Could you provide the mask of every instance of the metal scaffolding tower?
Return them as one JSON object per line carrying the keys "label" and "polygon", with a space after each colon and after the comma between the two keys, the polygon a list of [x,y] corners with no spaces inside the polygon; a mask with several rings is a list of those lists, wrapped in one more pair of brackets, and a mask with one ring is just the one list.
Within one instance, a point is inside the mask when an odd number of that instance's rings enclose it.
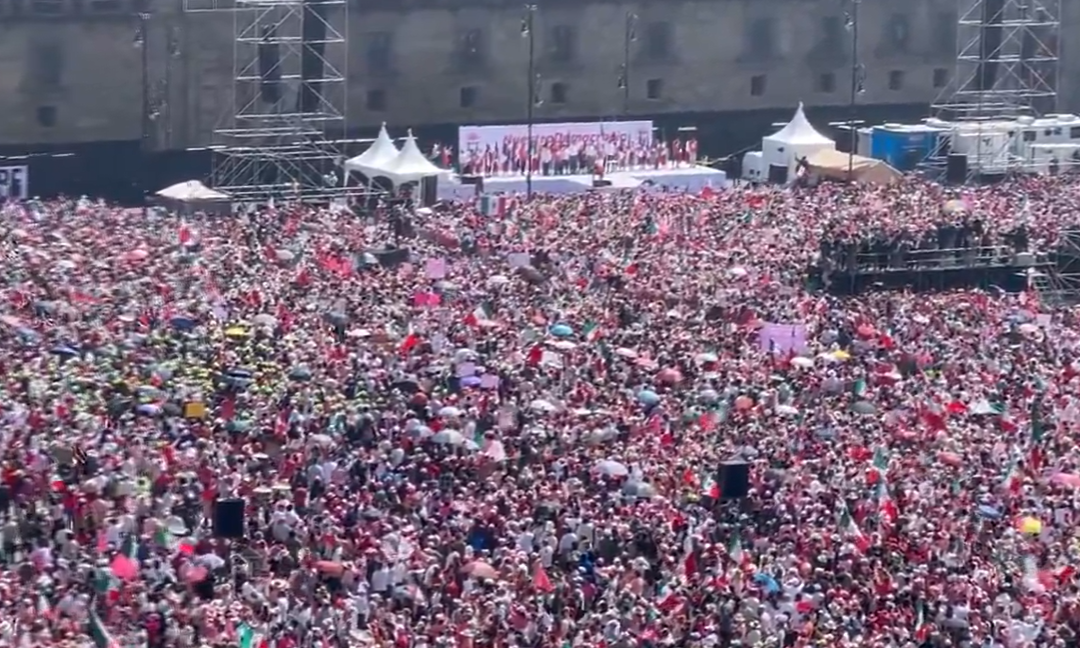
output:
{"label": "metal scaffolding tower", "polygon": [[188,12],[232,13],[233,26],[233,79],[229,114],[214,132],[212,186],[240,201],[290,200],[324,201],[360,191],[357,187],[345,187],[342,165],[345,157],[341,147],[347,128],[348,1],[344,0],[238,0],[234,2],[186,0]]}
{"label": "metal scaffolding tower", "polygon": [[1061,0],[957,0],[957,51],[954,75],[933,104],[934,116],[949,121],[984,120],[989,118],[1045,115],[1055,111],[1058,91]]}
{"label": "metal scaffolding tower", "polygon": [[[967,176],[969,180],[978,174],[1007,172],[1023,166],[1024,161],[1010,152],[1015,134],[1001,123],[1021,116],[1036,117],[1051,114],[1056,110],[1059,71],[1060,17],[1061,0],[957,0],[956,49],[955,71],[932,105],[932,117],[952,125],[951,136],[939,138],[938,144],[921,166],[937,174],[944,174],[948,153],[960,151],[968,154]],[[956,138],[964,138],[964,147],[959,147]]]}

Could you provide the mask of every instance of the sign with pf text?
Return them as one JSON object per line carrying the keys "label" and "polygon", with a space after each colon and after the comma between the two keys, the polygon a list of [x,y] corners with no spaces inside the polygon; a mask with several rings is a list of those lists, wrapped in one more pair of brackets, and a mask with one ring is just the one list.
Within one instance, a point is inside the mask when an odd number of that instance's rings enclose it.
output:
{"label": "sign with pf text", "polygon": [[29,166],[0,166],[0,200],[9,199],[17,199],[24,200],[29,197]]}

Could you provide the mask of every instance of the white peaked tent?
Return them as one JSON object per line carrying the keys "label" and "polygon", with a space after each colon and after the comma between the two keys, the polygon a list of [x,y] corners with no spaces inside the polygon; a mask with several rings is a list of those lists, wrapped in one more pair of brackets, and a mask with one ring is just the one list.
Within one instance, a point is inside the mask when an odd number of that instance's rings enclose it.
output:
{"label": "white peaked tent", "polygon": [[195,180],[189,180],[168,187],[156,192],[157,196],[165,199],[182,202],[203,202],[224,201],[229,199],[228,195],[205,186],[202,182]]}
{"label": "white peaked tent", "polygon": [[778,131],[762,139],[762,153],[763,171],[768,171],[769,167],[787,167],[789,177],[793,177],[799,159],[806,157],[823,150],[835,150],[835,141],[816,131],[805,115],[801,101],[791,121]]}
{"label": "white peaked tent", "polygon": [[380,174],[391,179],[395,185],[418,181],[425,178],[440,176],[444,171],[431,162],[420,150],[410,130],[399,154],[385,166]]}
{"label": "white peaked tent", "polygon": [[399,151],[388,134],[385,123],[383,123],[379,133],[372,145],[363,153],[345,162],[345,168],[349,171],[356,171],[370,177],[385,175],[384,168],[399,155]]}

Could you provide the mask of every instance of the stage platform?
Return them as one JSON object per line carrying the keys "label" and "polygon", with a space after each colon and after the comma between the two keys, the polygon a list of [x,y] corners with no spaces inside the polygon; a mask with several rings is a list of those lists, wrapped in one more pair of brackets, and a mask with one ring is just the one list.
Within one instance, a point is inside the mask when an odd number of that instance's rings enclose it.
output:
{"label": "stage platform", "polygon": [[[729,183],[725,172],[704,166],[679,168],[647,169],[612,172],[604,177],[613,184],[608,189],[615,190],[645,188],[656,190],[672,190],[696,193],[707,187],[714,189],[725,189]],[[532,189],[537,193],[568,194],[593,190],[593,176],[583,175],[537,176],[532,177]],[[483,192],[488,194],[503,193],[524,193],[527,189],[526,178],[522,176],[486,176],[483,181]],[[440,200],[465,200],[476,196],[476,186],[461,184],[460,179],[456,176],[448,181],[440,178],[437,195]]]}
{"label": "stage platform", "polygon": [[1017,253],[1005,246],[990,246],[936,250],[910,251],[901,256],[893,254],[863,255],[828,268],[820,268],[816,281],[835,295],[851,295],[870,290],[891,290],[908,289],[918,292],[925,292],[977,288],[988,289],[995,286],[1008,292],[1017,292],[1026,290],[1032,277],[1055,272],[1055,264],[1044,254]]}

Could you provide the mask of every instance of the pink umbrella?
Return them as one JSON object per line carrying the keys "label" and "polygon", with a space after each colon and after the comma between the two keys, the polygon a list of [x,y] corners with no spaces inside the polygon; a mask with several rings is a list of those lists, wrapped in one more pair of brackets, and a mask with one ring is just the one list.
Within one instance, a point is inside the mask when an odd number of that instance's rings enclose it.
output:
{"label": "pink umbrella", "polygon": [[1074,488],[1080,488],[1080,475],[1073,473],[1057,473],[1052,475],[1050,479],[1053,483]]}
{"label": "pink umbrella", "polygon": [[483,561],[478,560],[470,563],[465,566],[463,570],[466,573],[476,578],[492,580],[497,580],[498,574],[494,567]]}
{"label": "pink umbrella", "polygon": [[683,376],[677,369],[671,368],[665,368],[658,372],[656,376],[657,381],[670,384],[676,384],[682,381]]}
{"label": "pink umbrella", "polygon": [[938,460],[947,465],[956,467],[963,465],[963,459],[957,454],[952,452],[942,451],[937,454]]}

